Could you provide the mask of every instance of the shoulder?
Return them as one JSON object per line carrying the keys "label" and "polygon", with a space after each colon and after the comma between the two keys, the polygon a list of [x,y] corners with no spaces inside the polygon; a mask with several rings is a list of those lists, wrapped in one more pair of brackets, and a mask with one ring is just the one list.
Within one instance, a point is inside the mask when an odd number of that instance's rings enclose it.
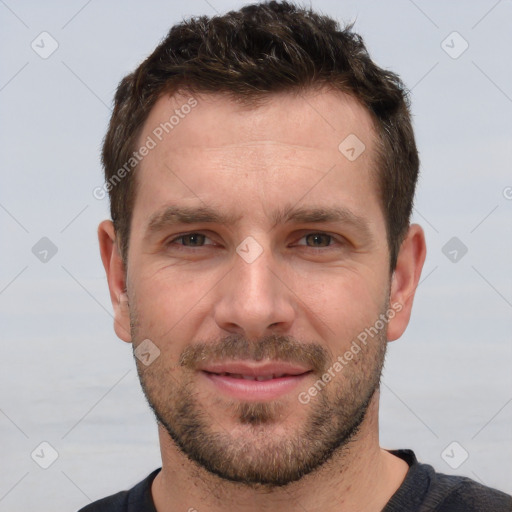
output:
{"label": "shoulder", "polygon": [[437,484],[432,491],[441,493],[443,498],[438,512],[480,512],[484,511],[503,512],[512,512],[512,496],[493,488],[486,486],[466,477],[448,475],[440,473],[436,473]]}
{"label": "shoulder", "polygon": [[413,450],[390,450],[390,452],[406,461],[409,466],[409,470],[401,486],[393,496],[383,511],[388,512],[428,512],[512,512],[512,497],[496,489],[481,484],[467,477],[451,475],[438,472],[430,465],[418,462]]}
{"label": "shoulder", "polygon": [[122,491],[94,502],[82,508],[77,512],[156,512],[151,494],[151,484],[161,468],[154,471],[143,480],[130,489]]}
{"label": "shoulder", "polygon": [[127,511],[127,497],[130,491],[123,491],[104,498],[94,502],[80,509],[78,512],[123,512]]}

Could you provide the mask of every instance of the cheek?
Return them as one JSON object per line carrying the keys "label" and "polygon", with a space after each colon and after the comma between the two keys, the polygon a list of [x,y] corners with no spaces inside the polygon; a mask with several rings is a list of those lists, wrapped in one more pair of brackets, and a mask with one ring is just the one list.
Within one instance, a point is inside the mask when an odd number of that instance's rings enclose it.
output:
{"label": "cheek", "polygon": [[209,279],[204,275],[192,277],[187,273],[176,270],[171,271],[169,269],[151,274],[147,273],[142,274],[133,287],[136,304],[138,325],[142,335],[149,337],[153,336],[157,340],[165,340],[184,336],[184,332],[191,323],[191,319],[197,319],[198,315],[204,315],[206,302],[204,296],[214,285],[216,279]]}
{"label": "cheek", "polygon": [[373,325],[385,304],[384,285],[375,281],[375,276],[371,279],[363,274],[354,270],[345,269],[337,275],[316,276],[316,279],[306,279],[297,277],[295,281],[297,285],[297,293],[304,305],[303,309],[310,318],[310,323],[314,323],[320,326],[320,332],[325,334],[326,339],[332,339],[332,349],[338,351],[343,348],[366,327]]}

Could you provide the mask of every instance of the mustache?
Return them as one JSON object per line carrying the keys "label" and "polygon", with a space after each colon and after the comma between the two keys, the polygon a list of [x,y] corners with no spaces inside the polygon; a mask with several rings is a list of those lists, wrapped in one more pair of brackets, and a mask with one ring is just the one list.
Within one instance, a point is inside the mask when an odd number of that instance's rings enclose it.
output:
{"label": "mustache", "polygon": [[200,365],[206,362],[216,362],[226,360],[249,360],[260,361],[266,359],[284,362],[302,364],[312,368],[317,373],[324,373],[332,356],[327,349],[317,343],[301,343],[291,336],[269,335],[254,341],[250,341],[242,335],[233,334],[212,342],[200,342],[186,347],[181,354],[179,360],[179,366],[195,371]]}

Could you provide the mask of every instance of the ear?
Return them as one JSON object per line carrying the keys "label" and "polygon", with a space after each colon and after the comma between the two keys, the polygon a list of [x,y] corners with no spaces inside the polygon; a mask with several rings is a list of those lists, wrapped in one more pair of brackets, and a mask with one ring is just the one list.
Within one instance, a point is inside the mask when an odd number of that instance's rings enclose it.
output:
{"label": "ear", "polygon": [[114,312],[114,329],[118,337],[125,342],[131,342],[130,318],[128,300],[126,292],[126,270],[119,251],[113,224],[109,219],[101,222],[98,228],[98,235],[101,257],[107,277],[111,300]]}
{"label": "ear", "polygon": [[404,332],[409,322],[411,313],[414,296],[418,285],[426,255],[426,246],[424,233],[422,227],[416,224],[412,224],[409,228],[408,232],[400,247],[395,270],[392,277],[390,297],[390,305],[396,313],[394,317],[389,320],[387,334],[388,341],[392,341],[398,339]]}

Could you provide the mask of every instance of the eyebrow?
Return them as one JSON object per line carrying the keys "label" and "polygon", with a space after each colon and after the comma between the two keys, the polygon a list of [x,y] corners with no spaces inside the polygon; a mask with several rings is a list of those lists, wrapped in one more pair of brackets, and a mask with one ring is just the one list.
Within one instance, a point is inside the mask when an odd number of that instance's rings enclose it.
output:
{"label": "eyebrow", "polygon": [[207,207],[168,206],[162,211],[155,214],[151,217],[146,230],[147,237],[168,227],[179,224],[212,223],[231,225],[235,224],[242,216],[235,216],[222,213]]}
{"label": "eyebrow", "polygon": [[[340,223],[352,227],[362,239],[372,242],[373,238],[369,223],[366,219],[343,207],[317,206],[299,207],[289,206],[274,212],[270,216],[273,229],[280,224],[293,223],[297,224],[320,223]],[[186,224],[207,223],[231,226],[237,223],[244,216],[220,212],[209,207],[204,206],[198,207],[191,207],[171,205],[153,215],[150,219],[145,234],[146,238],[165,229],[178,224]]]}
{"label": "eyebrow", "polygon": [[280,224],[289,223],[303,224],[316,223],[339,223],[352,228],[363,242],[368,244],[373,242],[373,237],[369,222],[364,218],[344,207],[319,206],[297,207],[291,206],[275,213],[272,217],[273,225],[272,229]]}

